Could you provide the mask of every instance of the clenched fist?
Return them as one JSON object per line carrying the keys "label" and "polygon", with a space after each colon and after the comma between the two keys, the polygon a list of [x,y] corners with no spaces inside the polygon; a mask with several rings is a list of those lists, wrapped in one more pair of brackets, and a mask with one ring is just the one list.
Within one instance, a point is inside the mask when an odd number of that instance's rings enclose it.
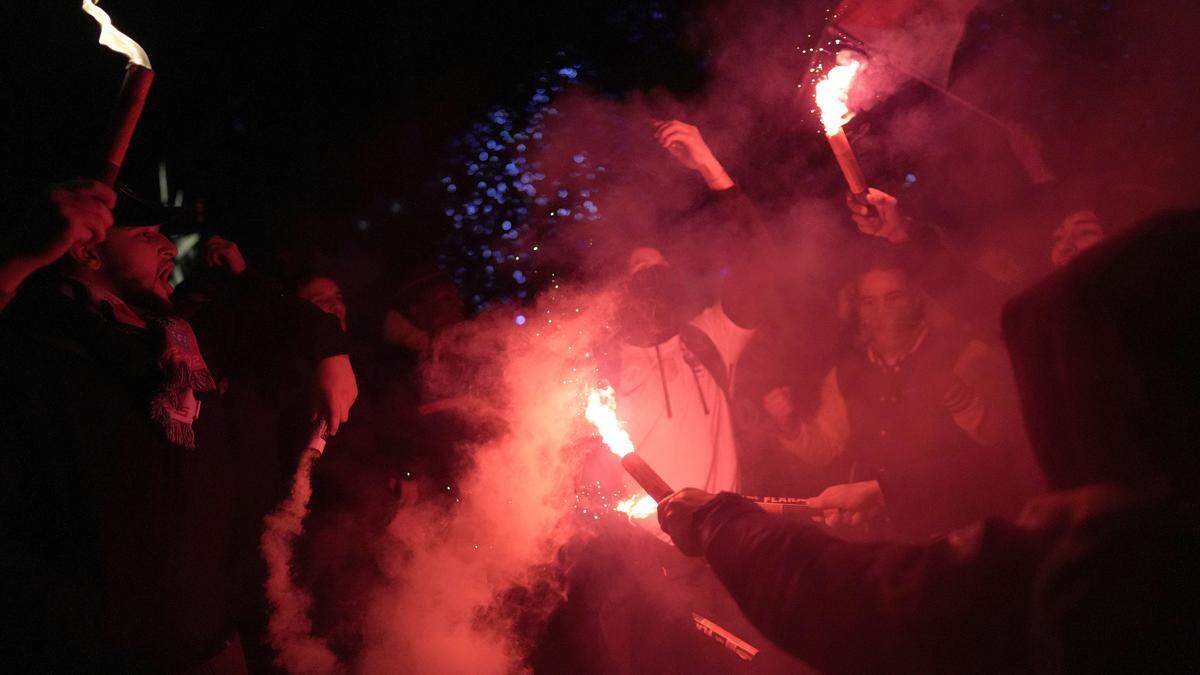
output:
{"label": "clenched fist", "polygon": [[55,262],[75,246],[102,242],[113,223],[112,211],[116,202],[116,195],[111,188],[95,181],[77,180],[52,186],[47,191],[44,198],[30,215],[31,238],[20,249],[0,264],[0,309],[15,295],[21,283],[32,273]]}
{"label": "clenched fist", "polygon": [[203,250],[205,264],[213,268],[224,269],[234,276],[241,274],[247,266],[243,256],[237,244],[218,236],[213,236],[204,243]]}
{"label": "clenched fist", "polygon": [[350,411],[358,395],[356,378],[348,355],[336,355],[322,359],[317,366],[317,381],[318,415],[324,418],[328,425],[329,436],[335,436],[341,425],[349,419]]}
{"label": "clenched fist", "polygon": [[679,550],[687,556],[702,556],[704,552],[699,541],[694,524],[694,516],[697,511],[717,496],[696,488],[685,488],[670,496],[658,505],[658,517],[661,529],[669,535]]}
{"label": "clenched fist", "polygon": [[762,402],[763,407],[770,417],[782,428],[786,428],[790,425],[794,411],[791,389],[787,386],[774,388],[763,397]]}

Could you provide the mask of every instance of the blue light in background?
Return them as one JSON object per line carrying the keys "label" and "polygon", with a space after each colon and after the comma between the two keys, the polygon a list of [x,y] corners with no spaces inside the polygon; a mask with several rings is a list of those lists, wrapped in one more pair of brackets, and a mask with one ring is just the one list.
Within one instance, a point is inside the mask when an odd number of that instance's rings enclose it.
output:
{"label": "blue light in background", "polygon": [[[522,255],[530,246],[551,236],[558,220],[600,219],[599,188],[593,183],[602,169],[594,165],[586,148],[554,148],[569,161],[567,172],[548,177],[540,156],[548,147],[547,123],[560,112],[553,104],[557,96],[578,82],[583,73],[579,64],[562,64],[539,75],[523,105],[497,106],[452,141],[453,158],[442,175],[447,220],[456,228],[449,232],[438,262],[443,267],[454,270],[453,278],[478,312],[488,305],[532,298],[554,274],[540,268],[547,259]],[[527,318],[520,314],[515,323],[522,326]]]}

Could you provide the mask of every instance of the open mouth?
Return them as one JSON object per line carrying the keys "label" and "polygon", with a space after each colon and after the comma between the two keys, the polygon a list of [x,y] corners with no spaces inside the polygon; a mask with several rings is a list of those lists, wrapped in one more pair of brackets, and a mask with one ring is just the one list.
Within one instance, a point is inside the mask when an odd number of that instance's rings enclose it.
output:
{"label": "open mouth", "polygon": [[174,267],[174,262],[168,262],[168,263],[160,267],[157,276],[157,283],[169,293],[174,289],[169,280]]}

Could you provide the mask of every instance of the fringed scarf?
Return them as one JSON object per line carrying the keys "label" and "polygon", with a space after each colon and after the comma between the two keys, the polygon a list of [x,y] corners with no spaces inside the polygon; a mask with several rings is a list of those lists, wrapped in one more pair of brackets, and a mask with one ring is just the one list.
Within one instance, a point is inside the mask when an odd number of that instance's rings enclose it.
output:
{"label": "fringed scarf", "polygon": [[208,392],[216,389],[216,383],[203,358],[191,326],[184,320],[177,318],[153,318],[149,323],[151,328],[161,333],[162,349],[157,362],[165,377],[160,389],[153,395],[150,405],[151,417],[162,426],[169,440],[178,445],[189,448],[195,448],[195,435],[192,425],[200,411],[200,404],[196,397],[196,392]]}
{"label": "fringed scarf", "polygon": [[162,382],[151,396],[149,412],[152,420],[161,425],[168,440],[177,445],[188,448],[195,448],[195,434],[192,426],[200,411],[200,403],[196,396],[197,392],[208,392],[216,389],[216,383],[203,358],[194,333],[189,323],[181,318],[154,316],[144,318],[112,292],[89,285],[79,278],[61,279],[59,288],[62,293],[84,304],[93,312],[110,321],[149,331],[157,340],[159,354],[155,364],[163,374]]}

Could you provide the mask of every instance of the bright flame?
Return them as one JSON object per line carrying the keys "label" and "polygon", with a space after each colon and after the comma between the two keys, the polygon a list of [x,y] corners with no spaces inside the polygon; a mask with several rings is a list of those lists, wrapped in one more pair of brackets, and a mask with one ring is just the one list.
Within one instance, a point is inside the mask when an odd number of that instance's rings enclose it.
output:
{"label": "bright flame", "polygon": [[830,69],[826,78],[815,84],[815,99],[820,112],[821,121],[827,135],[834,136],[853,116],[847,105],[849,89],[862,65],[859,60],[849,59]]}
{"label": "bright flame", "polygon": [[658,503],[650,495],[644,494],[639,496],[630,497],[618,503],[613,509],[626,514],[632,519],[641,519],[656,515]]}
{"label": "bright flame", "polygon": [[587,407],[585,413],[585,418],[595,426],[603,441],[617,457],[623,457],[634,451],[634,445],[617,416],[615,394],[611,387],[595,388],[589,393]]}
{"label": "bright flame", "polygon": [[96,20],[100,27],[99,43],[118,53],[125,55],[132,63],[150,70],[151,66],[147,54],[139,44],[115,28],[109,15],[103,10],[99,8],[94,0],[82,0],[82,9]]}

